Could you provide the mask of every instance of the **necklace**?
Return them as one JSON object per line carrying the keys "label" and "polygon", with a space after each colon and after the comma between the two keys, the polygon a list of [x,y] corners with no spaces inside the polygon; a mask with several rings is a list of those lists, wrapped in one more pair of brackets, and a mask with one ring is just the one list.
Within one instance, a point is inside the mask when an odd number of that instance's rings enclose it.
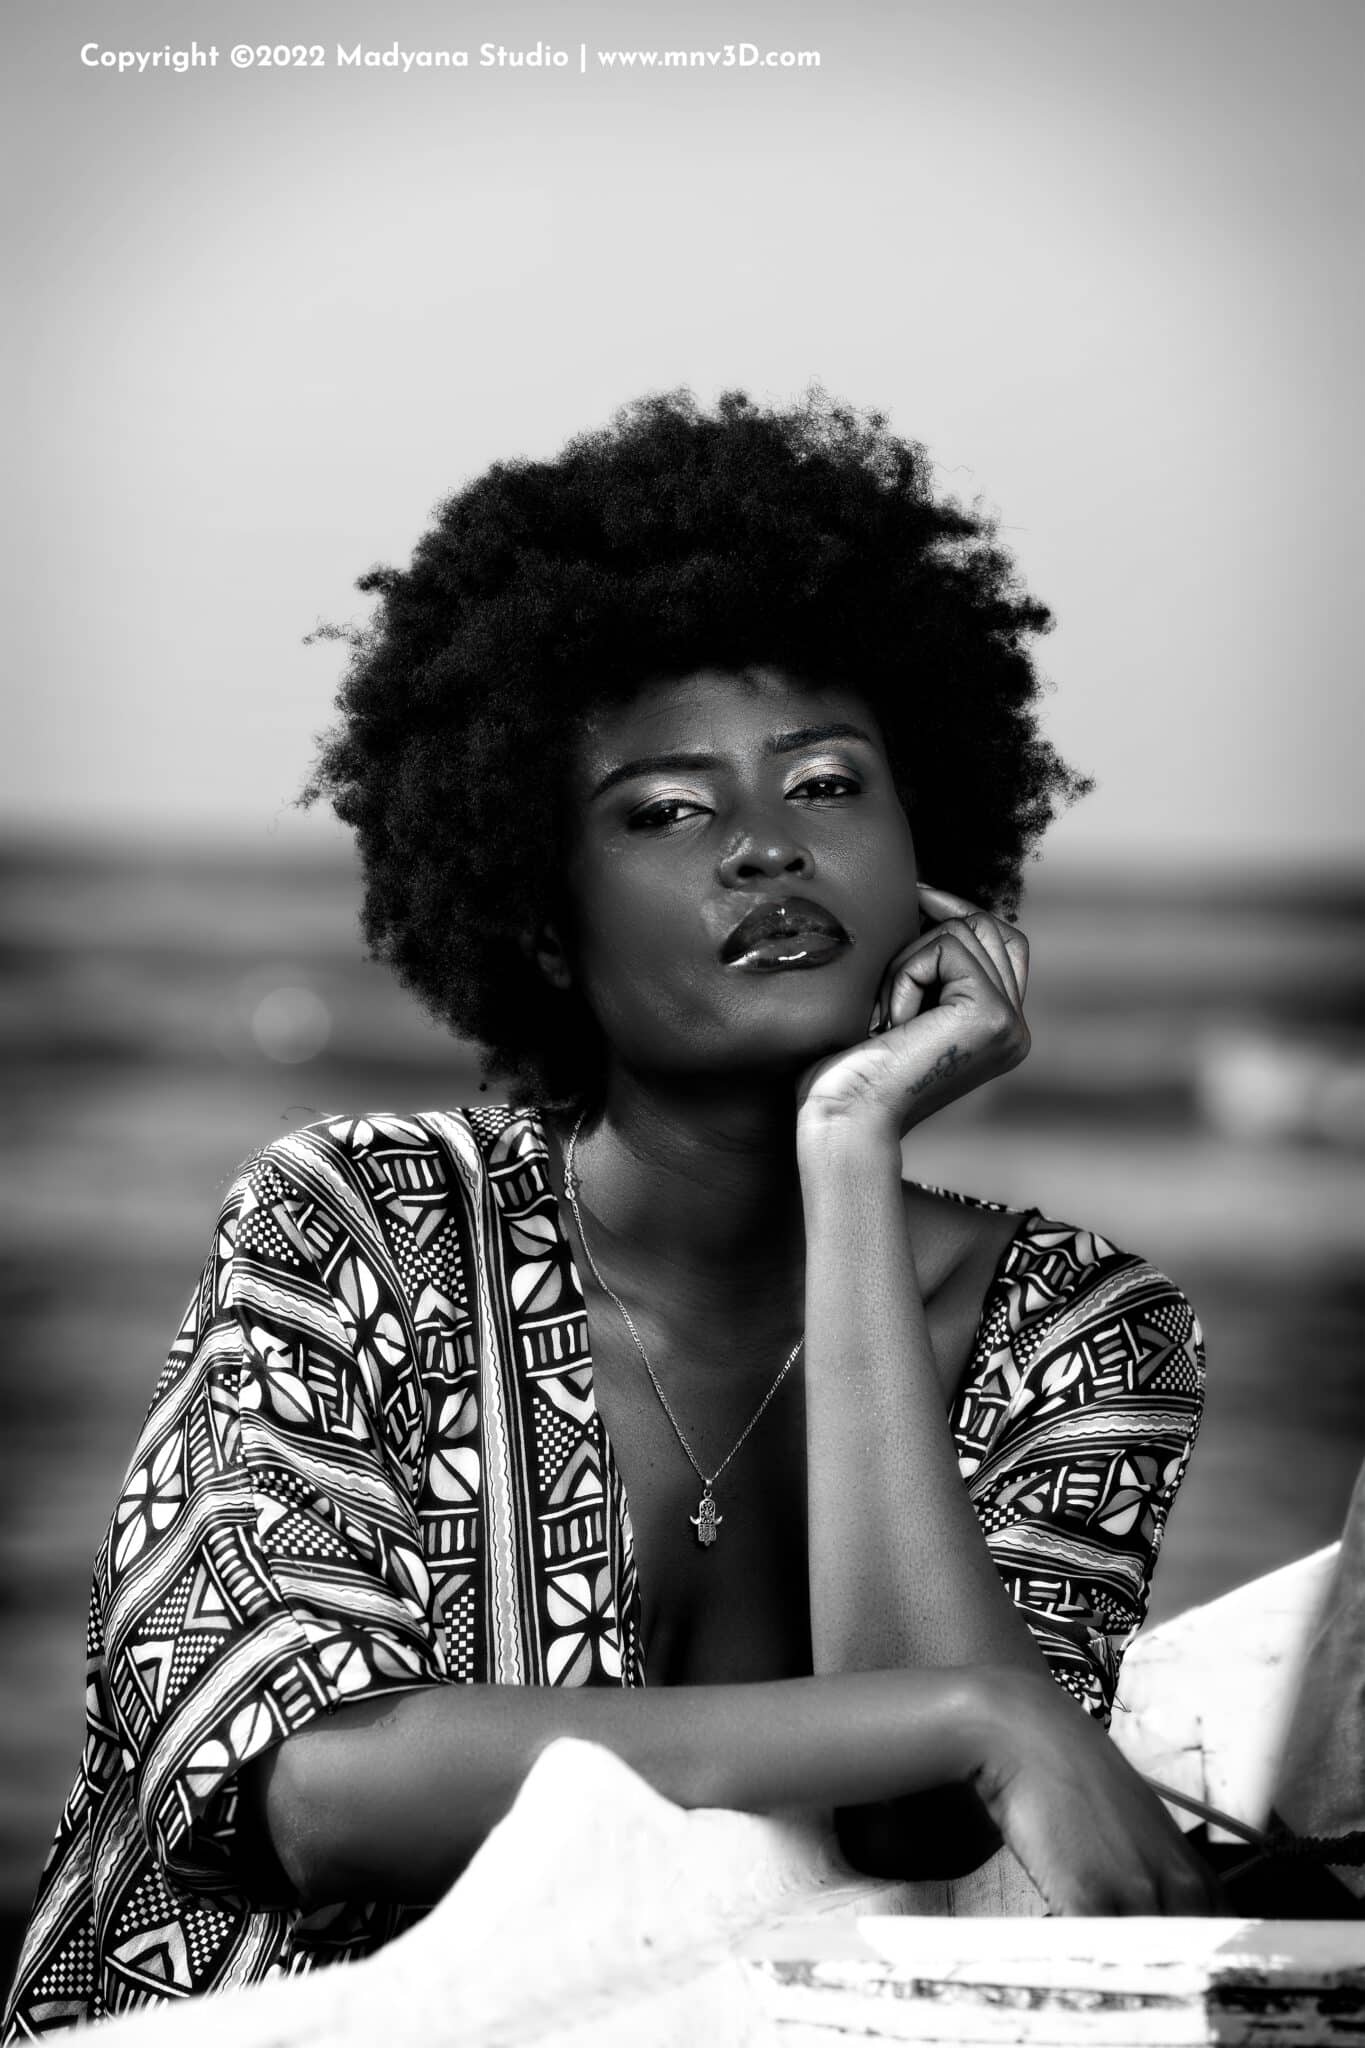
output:
{"label": "necklace", "polygon": [[716,1541],[718,1529],[724,1517],[717,1513],[713,1487],[747,1439],[789,1373],[802,1348],[804,1337],[798,1339],[768,1390],[731,1449],[712,1474],[706,1474],[690,1448],[656,1374],[632,1318],[623,1301],[604,1281],[587,1241],[577,1197],[576,1146],[586,1112],[581,1112],[571,1134],[564,1158],[564,1184],[585,1258],[599,1288],[611,1299],[618,1310],[639,1353],[655,1393],[683,1451],[703,1487],[696,1515],[689,1516],[698,1544],[707,1549]]}

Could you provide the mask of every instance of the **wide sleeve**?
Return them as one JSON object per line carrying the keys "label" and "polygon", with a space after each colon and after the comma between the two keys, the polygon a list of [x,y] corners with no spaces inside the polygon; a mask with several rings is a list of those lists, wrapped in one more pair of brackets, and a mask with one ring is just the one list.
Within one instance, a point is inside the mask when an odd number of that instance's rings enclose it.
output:
{"label": "wide sleeve", "polygon": [[238,1809],[237,1773],[246,1762],[345,1702],[443,1679],[445,1668],[413,1501],[421,1403],[403,1291],[360,1190],[349,1184],[341,1163],[301,1135],[266,1149],[238,1179],[224,1204],[204,1273],[152,1402],[96,1568],[95,1604],[112,1726],[143,1830],[168,1880],[196,1889],[240,1886],[250,1850]]}
{"label": "wide sleeve", "polygon": [[1161,1272],[1090,1234],[1074,1232],[1051,1247],[1046,1267],[1017,1281],[991,1368],[991,1387],[999,1401],[998,1418],[981,1452],[961,1461],[971,1498],[1002,1581],[1021,1610],[1055,1679],[1107,1726],[1114,1703],[1121,1657],[1144,1619],[1153,1571],[1173,1500],[1187,1468],[1202,1412],[1205,1372],[1203,1337],[1190,1301]]}

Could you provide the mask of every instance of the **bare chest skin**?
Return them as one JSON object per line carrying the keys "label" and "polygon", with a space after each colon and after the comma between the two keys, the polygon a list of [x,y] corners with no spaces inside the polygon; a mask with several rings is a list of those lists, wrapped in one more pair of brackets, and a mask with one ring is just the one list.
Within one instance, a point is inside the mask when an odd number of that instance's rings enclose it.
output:
{"label": "bare chest skin", "polygon": [[[702,1489],[616,1308],[579,1264],[587,1300],[596,1398],[629,1501],[642,1600],[646,1676],[650,1684],[737,1682],[808,1674],[811,1669],[806,1532],[806,1422],[800,1359],[715,1485],[717,1541],[703,1548],[694,1526]],[[707,1329],[682,1297],[670,1302],[659,1291],[644,1305],[623,1270],[611,1282],[629,1303],[650,1359],[688,1444],[704,1473],[714,1475],[769,1389],[802,1326],[798,1288],[785,1307],[768,1311],[762,1329],[737,1317]],[[949,1406],[966,1370],[985,1295],[1020,1216],[977,1212],[907,1186],[906,1209],[945,1406]]]}

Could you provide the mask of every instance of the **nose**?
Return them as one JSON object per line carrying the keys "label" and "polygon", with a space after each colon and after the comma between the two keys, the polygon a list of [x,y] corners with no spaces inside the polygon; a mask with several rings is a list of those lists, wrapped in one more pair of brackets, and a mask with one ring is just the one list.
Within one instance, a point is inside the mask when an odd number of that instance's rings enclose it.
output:
{"label": "nose", "polygon": [[719,866],[720,879],[727,886],[735,886],[761,879],[778,879],[786,877],[810,877],[814,870],[810,853],[791,831],[785,820],[779,819],[758,824],[742,832],[721,859]]}

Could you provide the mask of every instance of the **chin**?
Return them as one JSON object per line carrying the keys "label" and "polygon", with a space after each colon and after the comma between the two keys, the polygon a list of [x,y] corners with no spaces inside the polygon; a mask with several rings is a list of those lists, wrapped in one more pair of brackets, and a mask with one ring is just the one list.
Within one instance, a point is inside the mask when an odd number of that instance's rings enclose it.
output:
{"label": "chin", "polygon": [[743,1029],[736,1028],[731,1041],[737,1064],[748,1070],[757,1067],[799,1070],[818,1060],[846,1050],[867,1036],[867,1022],[872,1006],[871,996],[862,1004],[851,1004],[846,995],[839,1001],[788,1007],[775,1015],[747,1019]]}
{"label": "chin", "polygon": [[722,1081],[728,1077],[796,1077],[813,1062],[848,1049],[864,1040],[876,990],[825,971],[797,971],[747,979],[721,1007],[710,1001],[688,1008],[678,1007],[669,1018],[637,1016],[604,1032],[620,1059],[633,1071],[700,1083]]}

